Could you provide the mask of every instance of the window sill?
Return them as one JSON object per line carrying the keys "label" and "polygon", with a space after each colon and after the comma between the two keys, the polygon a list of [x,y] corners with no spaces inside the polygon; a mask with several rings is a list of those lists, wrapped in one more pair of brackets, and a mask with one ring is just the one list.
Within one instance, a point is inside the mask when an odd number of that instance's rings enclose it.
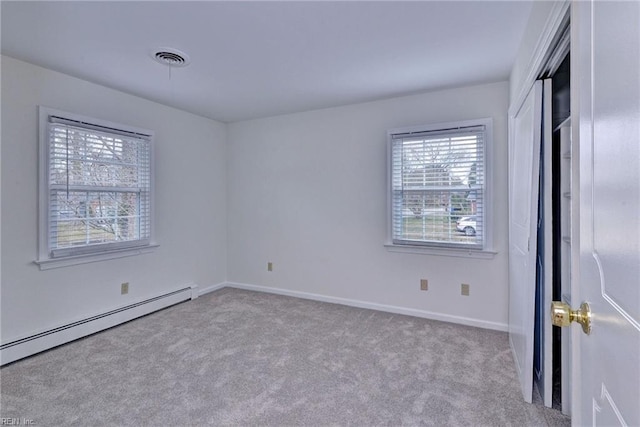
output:
{"label": "window sill", "polygon": [[414,245],[398,245],[387,243],[384,246],[391,252],[417,254],[456,257],[484,259],[493,259],[497,252],[490,250],[473,250],[465,249],[443,248],[429,247]]}
{"label": "window sill", "polygon": [[150,253],[154,251],[160,244],[151,244],[146,246],[129,248],[102,252],[98,253],[63,257],[59,258],[38,259],[33,262],[38,265],[41,270],[46,270],[82,264],[120,258]]}

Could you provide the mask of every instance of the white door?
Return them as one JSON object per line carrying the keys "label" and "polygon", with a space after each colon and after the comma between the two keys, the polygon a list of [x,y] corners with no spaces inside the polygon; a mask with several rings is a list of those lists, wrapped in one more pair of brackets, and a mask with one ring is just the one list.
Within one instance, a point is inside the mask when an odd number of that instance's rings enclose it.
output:
{"label": "white door", "polygon": [[552,154],[553,134],[552,101],[552,79],[544,79],[543,84],[543,132],[541,142],[540,184],[538,206],[538,219],[536,232],[537,240],[537,253],[536,259],[537,267],[536,282],[537,292],[536,313],[535,339],[538,343],[534,353],[538,358],[537,365],[534,355],[534,366],[535,380],[543,402],[545,406],[552,407],[553,383],[552,385],[553,362],[552,358],[553,334],[551,320],[548,315],[548,309],[553,299],[553,267],[552,179]]}
{"label": "white door", "polygon": [[573,206],[573,223],[577,225],[579,244],[572,244],[574,267],[572,287],[572,302],[574,307],[584,300],[592,306],[592,333],[586,336],[577,325],[572,327],[573,387],[573,420],[576,425],[621,425],[640,426],[640,1],[618,2],[593,2],[574,2],[572,14],[572,110],[574,138],[574,157],[579,156],[579,199]]}
{"label": "white door", "polygon": [[512,138],[510,138],[509,187],[509,339],[522,389],[525,402],[532,402],[535,289],[536,263],[536,238],[538,203],[539,171],[541,128],[542,92],[542,82],[536,81],[524,102],[511,121]]}

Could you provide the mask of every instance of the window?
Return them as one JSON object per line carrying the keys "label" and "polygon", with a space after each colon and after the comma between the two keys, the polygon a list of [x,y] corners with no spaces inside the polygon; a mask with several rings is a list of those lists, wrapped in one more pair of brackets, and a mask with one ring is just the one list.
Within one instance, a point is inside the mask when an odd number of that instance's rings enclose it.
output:
{"label": "window", "polygon": [[40,107],[40,250],[38,263],[44,263],[48,261],[116,253],[120,256],[124,252],[152,246],[152,132]]}
{"label": "window", "polygon": [[466,251],[481,251],[487,248],[488,189],[486,175],[488,149],[491,143],[492,127],[491,119],[478,120],[401,129],[389,131],[390,184],[390,246],[399,246],[444,249],[462,249]]}

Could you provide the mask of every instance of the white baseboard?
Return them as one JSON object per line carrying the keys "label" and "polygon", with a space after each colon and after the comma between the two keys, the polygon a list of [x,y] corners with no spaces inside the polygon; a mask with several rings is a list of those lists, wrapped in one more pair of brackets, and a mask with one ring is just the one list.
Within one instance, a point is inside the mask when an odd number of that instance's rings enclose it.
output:
{"label": "white baseboard", "polygon": [[332,303],[355,307],[375,310],[435,320],[464,325],[505,332],[508,331],[508,325],[506,324],[459,316],[451,315],[416,309],[357,300],[291,290],[264,286],[232,282],[226,282],[222,287],[229,287],[295,297],[299,298]]}
{"label": "white baseboard", "polygon": [[109,310],[98,314],[34,333],[20,338],[10,340],[0,345],[0,366],[12,362],[92,334],[109,328],[181,302],[197,298],[198,286],[194,284],[190,284],[175,290],[167,292],[160,295],[142,300]]}
{"label": "white baseboard", "polygon": [[206,286],[198,289],[198,295],[201,296],[208,293],[221,289],[227,286],[227,283],[223,282],[218,284]]}

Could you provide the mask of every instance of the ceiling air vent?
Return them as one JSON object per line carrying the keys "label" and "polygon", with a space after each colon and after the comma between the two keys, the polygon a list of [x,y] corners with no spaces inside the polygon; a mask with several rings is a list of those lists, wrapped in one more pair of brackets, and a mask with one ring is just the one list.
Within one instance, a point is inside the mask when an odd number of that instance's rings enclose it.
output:
{"label": "ceiling air vent", "polygon": [[151,54],[154,60],[155,60],[161,64],[171,67],[184,67],[190,64],[190,60],[187,54],[176,49],[163,47],[155,50]]}

